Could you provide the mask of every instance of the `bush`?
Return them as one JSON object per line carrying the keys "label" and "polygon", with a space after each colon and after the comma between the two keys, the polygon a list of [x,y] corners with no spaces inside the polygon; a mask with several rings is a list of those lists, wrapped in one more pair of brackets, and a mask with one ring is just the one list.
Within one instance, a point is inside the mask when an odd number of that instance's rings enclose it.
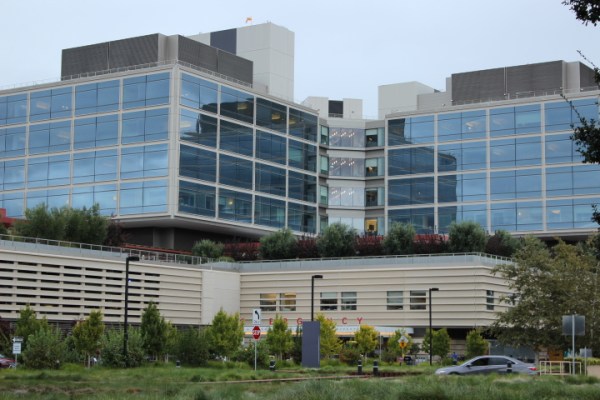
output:
{"label": "bush", "polygon": [[397,255],[414,254],[414,241],[416,232],[413,226],[409,224],[403,224],[395,222],[393,223],[385,237],[383,243],[385,254],[392,255]]}
{"label": "bush", "polygon": [[209,352],[206,335],[205,331],[201,331],[193,327],[189,327],[189,329],[178,332],[177,342],[175,352],[176,358],[184,364],[192,366],[201,366],[206,365],[209,357]]}
{"label": "bush", "polygon": [[383,255],[382,236],[368,235],[361,235],[356,238],[356,244],[355,248],[357,255],[364,256],[379,256]]}
{"label": "bush", "polygon": [[319,258],[319,253],[317,248],[316,239],[313,237],[307,236],[303,236],[298,239],[296,244],[297,246],[297,257],[305,259],[308,258]]}
{"label": "bush", "polygon": [[224,245],[220,243],[216,243],[207,239],[205,239],[198,242],[196,242],[192,248],[192,254],[195,256],[203,257],[211,259],[216,259],[220,258],[223,254],[224,249]]}
{"label": "bush", "polygon": [[61,331],[58,329],[41,329],[29,336],[28,340],[27,347],[23,353],[23,361],[28,368],[39,369],[48,369],[59,368],[64,361],[64,356],[66,352],[66,347],[64,343],[61,339]]}
{"label": "bush", "polygon": [[356,234],[354,230],[347,225],[340,223],[334,223],[325,228],[317,240],[317,246],[320,257],[338,257],[355,256],[355,246]]}
{"label": "bush", "polygon": [[[121,368],[125,367],[125,359],[123,353],[124,334],[122,329],[116,330],[108,330],[105,334],[102,340],[101,361],[104,366],[113,367]],[[142,337],[139,328],[128,328],[128,366],[133,367],[141,366],[144,358],[144,354]]]}
{"label": "bush", "polygon": [[279,260],[296,258],[297,254],[297,247],[296,238],[289,229],[283,229],[265,236],[260,239],[260,253],[262,258],[268,260]]}
{"label": "bush", "polygon": [[451,252],[484,252],[487,240],[487,236],[483,228],[477,223],[473,221],[466,221],[459,223],[454,223],[450,226],[449,237],[449,246]]}
{"label": "bush", "polygon": [[413,249],[415,254],[437,254],[444,253],[448,252],[449,245],[448,244],[447,236],[438,234],[418,234],[415,238]]}
{"label": "bush", "polygon": [[360,353],[356,345],[350,344],[346,344],[341,350],[339,356],[340,361],[349,365],[355,365],[361,357]]}
{"label": "bush", "polygon": [[506,257],[512,257],[515,253],[519,247],[520,243],[518,239],[510,235],[510,233],[504,230],[497,230],[494,235],[488,238],[485,249],[485,253]]}
{"label": "bush", "polygon": [[260,340],[259,342],[255,341],[247,346],[242,347],[237,350],[232,357],[232,359],[239,362],[243,362],[247,364],[252,367],[254,367],[255,353],[255,349],[254,347],[257,343],[256,352],[257,367],[265,368],[269,366],[270,359],[268,347],[265,340]]}

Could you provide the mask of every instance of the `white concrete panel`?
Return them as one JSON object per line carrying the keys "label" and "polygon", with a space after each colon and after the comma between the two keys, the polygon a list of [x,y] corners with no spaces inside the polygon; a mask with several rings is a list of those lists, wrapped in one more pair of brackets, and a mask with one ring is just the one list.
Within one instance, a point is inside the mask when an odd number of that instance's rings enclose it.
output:
{"label": "white concrete panel", "polygon": [[213,271],[203,271],[202,288],[202,323],[207,325],[211,323],[216,313],[221,309],[230,314],[232,313],[239,312],[240,292],[240,278],[239,274],[229,272]]}
{"label": "white concrete panel", "polygon": [[416,111],[418,108],[418,95],[428,93],[435,93],[434,89],[421,83],[413,81],[409,82],[378,86],[378,117],[382,119],[389,114],[401,112]]}

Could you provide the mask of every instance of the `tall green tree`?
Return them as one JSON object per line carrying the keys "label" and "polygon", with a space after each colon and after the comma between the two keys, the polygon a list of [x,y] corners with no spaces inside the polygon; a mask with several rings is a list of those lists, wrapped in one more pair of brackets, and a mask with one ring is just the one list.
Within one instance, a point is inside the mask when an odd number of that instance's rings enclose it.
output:
{"label": "tall green tree", "polygon": [[342,347],[342,341],[337,337],[336,332],[336,324],[331,319],[327,319],[323,313],[317,313],[316,320],[320,322],[320,352],[322,358],[328,358],[334,355],[339,353]]}
{"label": "tall green tree", "polygon": [[356,255],[355,252],[355,248],[356,232],[350,226],[340,223],[335,223],[326,227],[317,239],[317,246],[320,257],[343,257]]}
{"label": "tall green tree", "polygon": [[150,355],[157,359],[163,354],[167,344],[167,324],[162,316],[155,303],[151,301],[148,306],[144,311],[141,318],[140,332],[141,332],[144,350]]}
{"label": "tall green tree", "polygon": [[269,328],[266,340],[270,352],[276,354],[278,359],[281,360],[285,354],[289,353],[292,349],[294,344],[292,336],[292,332],[288,329],[288,325],[286,320],[281,315],[277,314],[273,322],[273,326]]}
{"label": "tall green tree", "polygon": [[231,356],[241,345],[244,335],[243,325],[239,317],[239,313],[228,315],[222,308],[214,317],[211,325],[207,329],[207,333],[209,340],[211,352],[212,350],[215,355],[223,358],[224,360],[230,358]]}
{"label": "tall green tree", "polygon": [[600,316],[598,304],[600,296],[598,277],[598,260],[595,256],[592,246],[572,245],[560,242],[551,249],[537,238],[526,237],[521,248],[516,252],[514,264],[501,265],[495,269],[495,273],[505,278],[514,294],[500,300],[511,306],[508,310],[500,314],[492,326],[495,334],[501,342],[515,346],[529,346],[537,350],[543,347],[560,349],[568,347],[567,339],[562,334],[562,315],[578,314],[586,316],[586,335],[577,339],[581,346],[592,348],[594,352],[600,351],[600,338],[597,334]]}
{"label": "tall green tree", "polygon": [[467,334],[466,341],[466,357],[471,358],[477,356],[486,354],[488,349],[488,343],[482,336],[479,330],[476,329],[471,331]]}
{"label": "tall green tree", "polygon": [[410,224],[403,224],[394,222],[385,236],[383,242],[383,247],[386,254],[394,255],[414,254],[414,241],[416,234],[414,227]]}
{"label": "tall green tree", "polygon": [[[126,367],[125,359],[123,355],[123,347],[124,333],[122,329],[111,329],[106,331],[102,339],[102,344],[101,357],[103,366],[122,368]],[[139,327],[130,327],[128,331],[127,364],[130,367],[136,367],[141,366],[144,359],[143,343]]]}
{"label": "tall green tree", "polygon": [[354,340],[356,344],[358,350],[365,358],[377,348],[379,334],[373,326],[365,325],[360,325],[359,330],[355,332],[354,336]]}
{"label": "tall green tree", "polygon": [[28,341],[30,336],[36,333],[40,330],[48,330],[49,326],[46,318],[38,319],[35,311],[28,304],[20,310],[19,317],[17,321],[16,320],[15,336],[23,338],[22,347],[23,352],[27,347]]}
{"label": "tall green tree", "polygon": [[260,240],[260,254],[263,259],[272,260],[291,259],[296,257],[298,252],[297,245],[297,239],[292,233],[292,231],[286,228],[262,237]]}
{"label": "tall green tree", "polygon": [[104,326],[102,313],[98,310],[94,311],[91,311],[88,317],[84,320],[77,323],[73,329],[72,334],[76,350],[85,355],[88,368],[90,367],[92,357],[101,347],[101,342],[104,331]]}
{"label": "tall green tree", "polygon": [[450,338],[446,328],[439,329],[433,331],[433,335],[430,336],[429,332],[430,332],[428,327],[421,347],[423,351],[429,353],[430,347],[429,345],[430,337],[432,338],[432,344],[431,348],[432,352],[432,356],[438,356],[442,358],[446,358],[450,350]]}
{"label": "tall green tree", "polygon": [[455,252],[484,252],[487,240],[487,236],[484,229],[477,223],[473,221],[464,221],[459,223],[454,223],[450,226],[449,235],[449,243],[450,251]]}

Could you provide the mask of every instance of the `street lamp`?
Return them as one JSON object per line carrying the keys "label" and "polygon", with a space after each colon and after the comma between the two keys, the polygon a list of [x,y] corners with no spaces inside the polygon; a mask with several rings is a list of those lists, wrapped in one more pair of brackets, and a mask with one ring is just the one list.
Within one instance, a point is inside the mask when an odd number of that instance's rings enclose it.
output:
{"label": "street lamp", "polygon": [[322,279],[323,277],[323,275],[312,275],[311,280],[311,321],[314,321],[314,283],[315,279]]}
{"label": "street lamp", "polygon": [[140,260],[139,256],[127,256],[126,260],[125,277],[125,288],[124,311],[124,332],[123,355],[125,363],[125,367],[128,367],[128,305],[128,301],[129,279],[129,265],[130,261],[138,261]]}
{"label": "street lamp", "polygon": [[439,291],[439,288],[428,288],[429,294],[429,345],[429,361],[431,366],[432,364],[432,343],[433,339],[432,324],[432,292],[435,291]]}

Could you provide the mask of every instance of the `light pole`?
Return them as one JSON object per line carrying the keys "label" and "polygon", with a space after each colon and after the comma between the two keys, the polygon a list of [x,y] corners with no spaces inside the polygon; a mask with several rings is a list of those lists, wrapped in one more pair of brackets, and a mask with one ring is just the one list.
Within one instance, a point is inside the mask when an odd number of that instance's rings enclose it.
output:
{"label": "light pole", "polygon": [[311,280],[311,321],[314,321],[314,283],[315,279],[322,279],[323,277],[323,275],[312,275]]}
{"label": "light pole", "polygon": [[140,260],[139,256],[127,256],[126,260],[125,277],[125,288],[124,311],[124,333],[123,354],[125,365],[125,367],[128,367],[128,305],[128,301],[129,279],[129,265],[130,261],[138,261]]}
{"label": "light pole", "polygon": [[432,343],[433,339],[432,324],[432,292],[435,291],[439,291],[439,288],[430,288],[428,289],[429,299],[429,361],[431,366],[432,364]]}

